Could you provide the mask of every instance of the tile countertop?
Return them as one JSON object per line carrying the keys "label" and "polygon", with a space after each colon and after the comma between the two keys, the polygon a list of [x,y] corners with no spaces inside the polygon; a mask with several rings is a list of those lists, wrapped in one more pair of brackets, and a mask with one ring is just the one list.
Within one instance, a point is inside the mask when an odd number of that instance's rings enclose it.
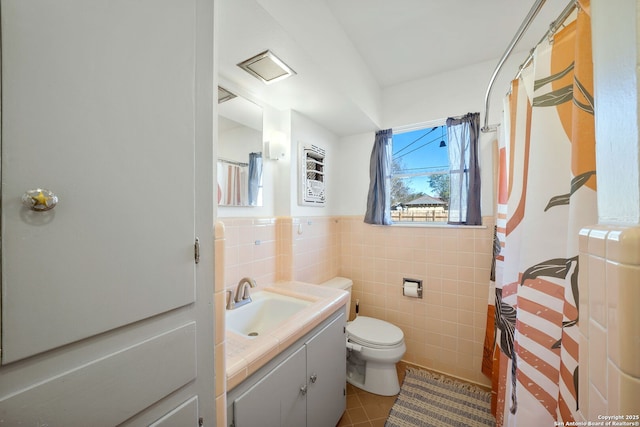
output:
{"label": "tile countertop", "polygon": [[226,329],[226,366],[227,392],[232,389],[265,364],[346,304],[348,300],[348,295],[346,291],[329,287],[300,282],[292,281],[288,282],[278,282],[259,291],[266,290],[307,300],[314,301],[311,305],[298,312],[270,334],[250,339]]}

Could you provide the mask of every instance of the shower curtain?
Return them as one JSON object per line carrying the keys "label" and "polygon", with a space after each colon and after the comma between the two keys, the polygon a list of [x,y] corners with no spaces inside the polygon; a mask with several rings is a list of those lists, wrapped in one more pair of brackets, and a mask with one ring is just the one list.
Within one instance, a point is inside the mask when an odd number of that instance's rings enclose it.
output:
{"label": "shower curtain", "polygon": [[236,206],[248,206],[248,185],[249,168],[247,164],[237,164],[222,160],[219,160],[217,166],[218,200],[219,205]]}
{"label": "shower curtain", "polygon": [[578,279],[579,275],[578,238],[581,228],[597,223],[594,120],[589,1],[580,1],[576,19],[536,48],[533,63],[522,71],[520,78],[512,82],[512,89],[505,100],[505,113],[499,145],[499,177],[492,288],[494,301],[489,306],[483,365],[483,372],[492,378],[494,398],[493,407],[498,425],[539,426],[574,420],[578,407]]}

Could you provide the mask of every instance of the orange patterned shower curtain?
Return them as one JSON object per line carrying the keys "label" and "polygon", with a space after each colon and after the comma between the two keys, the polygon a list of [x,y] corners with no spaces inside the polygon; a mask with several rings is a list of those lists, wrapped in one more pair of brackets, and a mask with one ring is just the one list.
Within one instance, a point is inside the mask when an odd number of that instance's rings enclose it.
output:
{"label": "orange patterned shower curtain", "polygon": [[520,78],[512,82],[512,89],[505,101],[505,114],[499,146],[499,180],[491,302],[489,306],[483,365],[483,372],[492,379],[494,396],[493,407],[498,425],[539,426],[574,420],[578,402],[579,346],[577,324],[579,320],[578,282],[579,278],[578,237],[581,228],[597,223],[594,113],[589,0],[580,1],[576,19],[536,48],[533,63],[522,72]]}

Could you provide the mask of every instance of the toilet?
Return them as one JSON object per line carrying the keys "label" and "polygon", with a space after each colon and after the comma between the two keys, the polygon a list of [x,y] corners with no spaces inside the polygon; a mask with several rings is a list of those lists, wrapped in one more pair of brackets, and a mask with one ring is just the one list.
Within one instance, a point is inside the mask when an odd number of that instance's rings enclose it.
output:
{"label": "toilet", "polygon": [[[396,368],[396,363],[401,360],[406,351],[406,347],[402,330],[389,322],[356,314],[356,318],[352,322],[347,322],[346,333],[347,361],[347,382],[361,389],[378,395],[389,396],[397,394],[400,389]],[[336,277],[320,285],[342,289],[349,292],[349,300],[346,307],[347,319],[350,307],[352,280],[341,277]]]}

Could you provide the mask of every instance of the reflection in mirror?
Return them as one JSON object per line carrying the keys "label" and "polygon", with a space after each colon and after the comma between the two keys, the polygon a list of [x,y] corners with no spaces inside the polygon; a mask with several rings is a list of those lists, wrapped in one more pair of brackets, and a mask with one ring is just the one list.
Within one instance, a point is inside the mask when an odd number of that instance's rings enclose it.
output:
{"label": "reflection in mirror", "polygon": [[262,111],[261,107],[241,97],[228,97],[219,98],[218,137],[219,144],[218,149],[217,180],[218,193],[217,197],[219,206],[262,206]]}

